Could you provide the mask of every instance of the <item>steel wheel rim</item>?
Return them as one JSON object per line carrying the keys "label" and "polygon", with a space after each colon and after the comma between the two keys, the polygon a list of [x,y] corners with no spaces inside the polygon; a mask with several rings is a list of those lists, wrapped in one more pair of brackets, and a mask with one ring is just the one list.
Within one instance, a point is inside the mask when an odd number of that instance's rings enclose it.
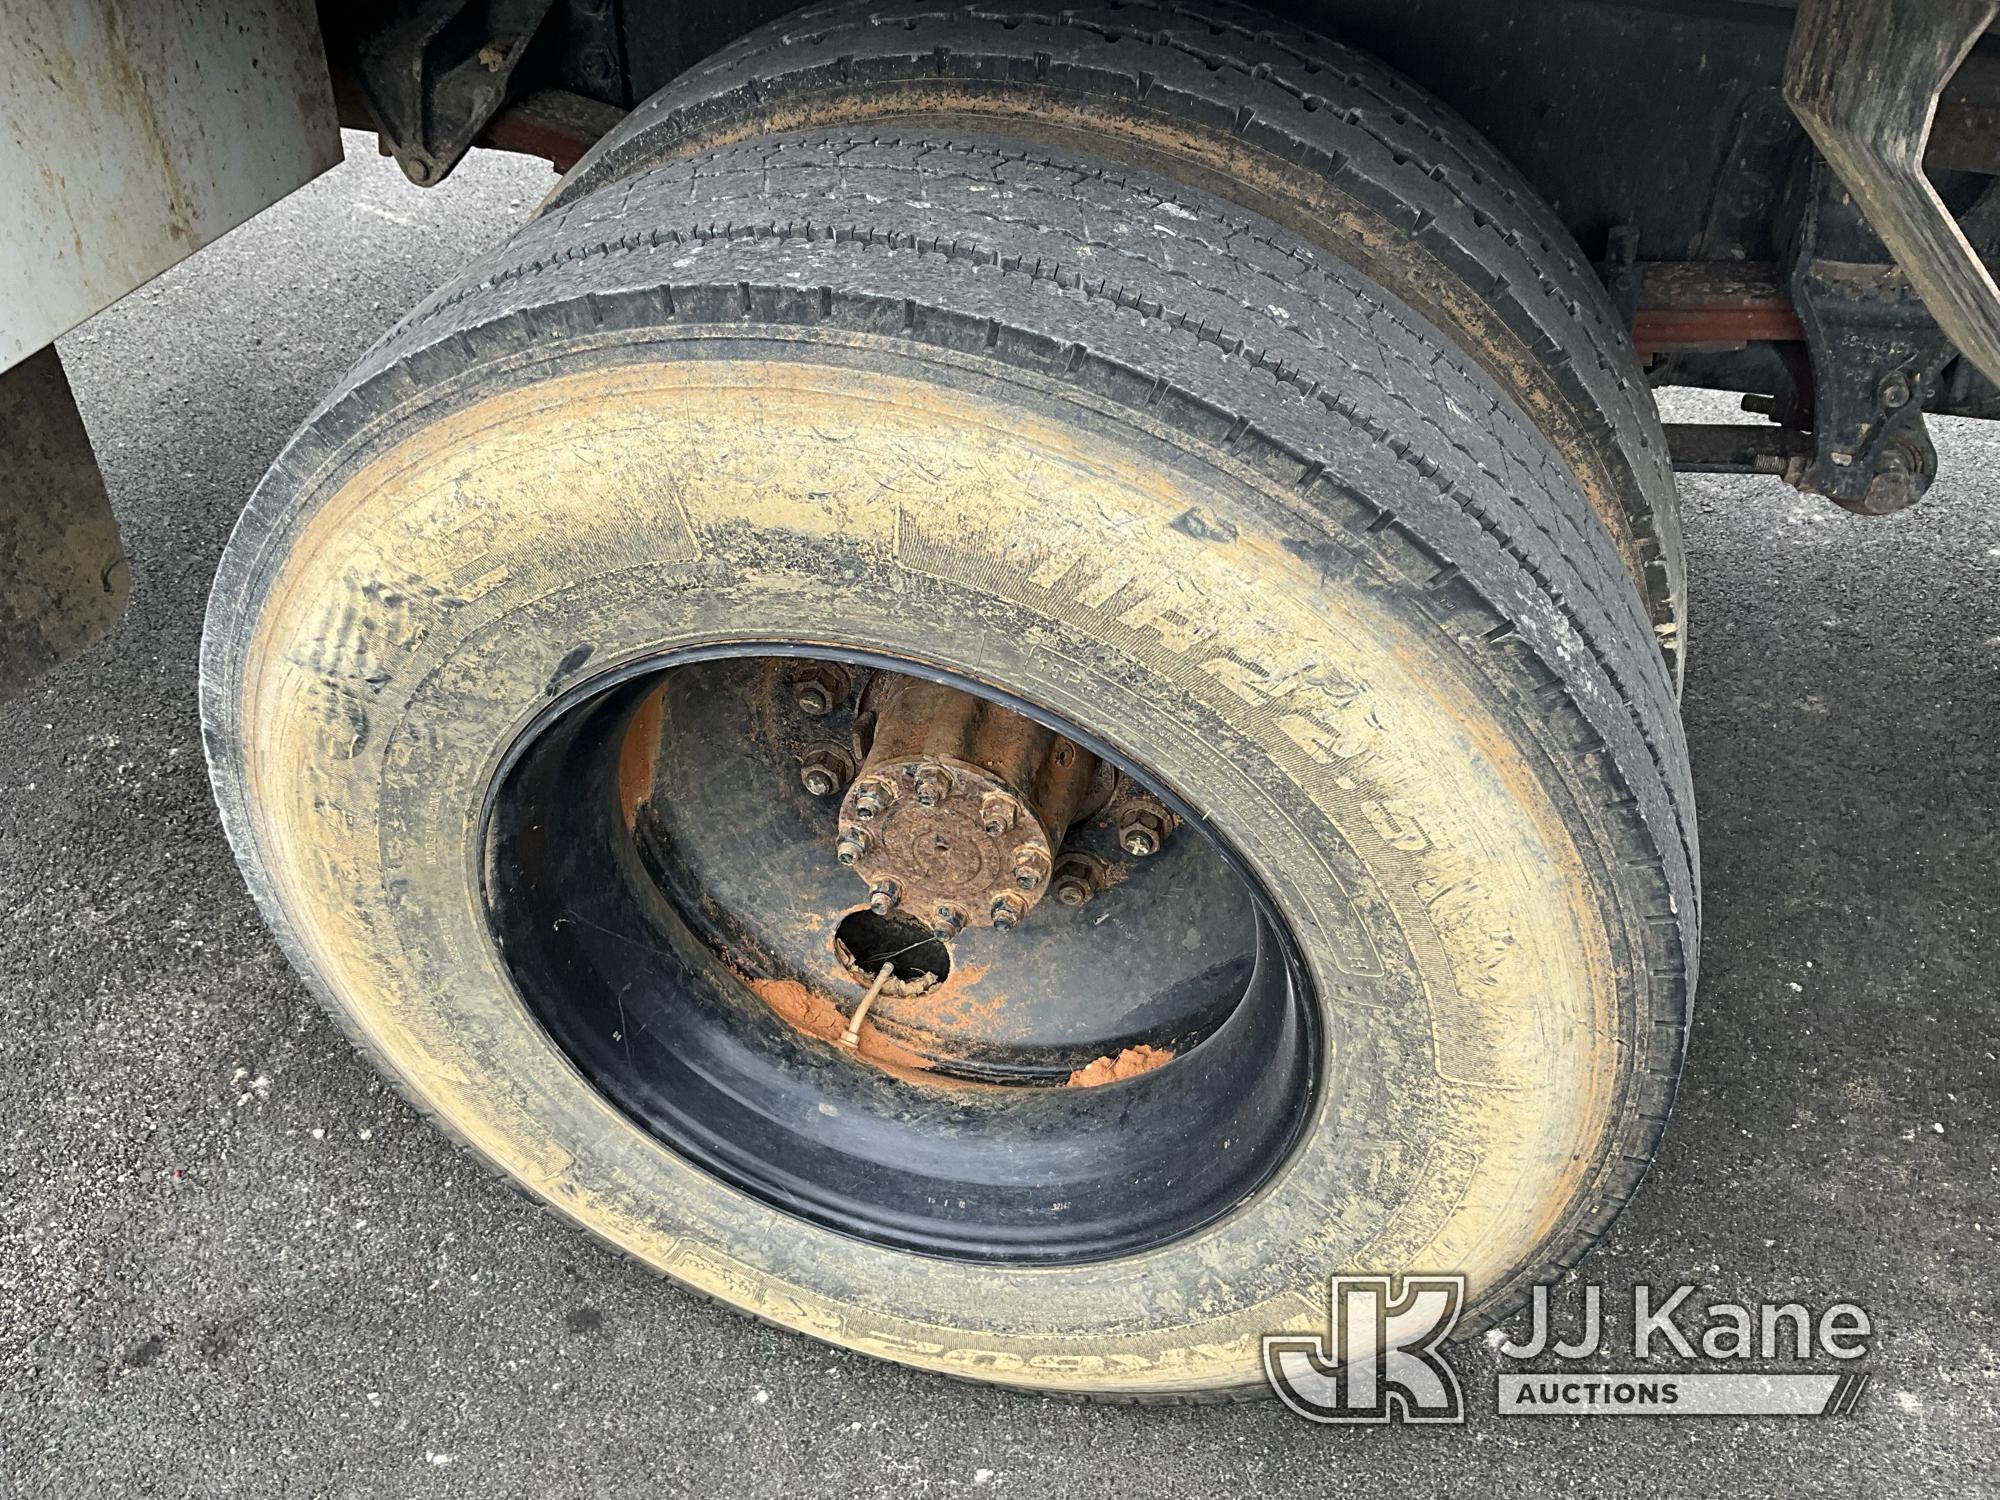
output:
{"label": "steel wheel rim", "polygon": [[[1267,893],[1223,835],[1205,826],[1192,805],[1090,731],[944,666],[860,650],[747,640],[715,644],[632,662],[577,686],[544,709],[511,746],[490,783],[478,835],[488,931],[527,1011],[589,1086],[659,1144],[741,1192],[807,1221],[888,1248],[956,1259],[1027,1264],[1085,1263],[1160,1248],[1226,1216],[1266,1184],[1298,1141],[1320,1083],[1324,1032],[1296,941]],[[706,947],[641,858],[616,805],[618,755],[640,703],[666,675],[687,666],[752,658],[815,659],[952,685],[1058,729],[1158,795],[1242,882],[1256,946],[1240,989],[1214,1027],[1167,1065],[1103,1088],[967,1086],[868,1067],[783,1023]]]}

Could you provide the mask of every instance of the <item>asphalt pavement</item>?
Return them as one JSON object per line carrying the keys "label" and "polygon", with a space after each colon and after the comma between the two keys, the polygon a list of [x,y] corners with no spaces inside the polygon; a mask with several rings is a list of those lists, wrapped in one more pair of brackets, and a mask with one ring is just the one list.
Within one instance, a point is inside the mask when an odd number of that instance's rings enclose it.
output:
{"label": "asphalt pavement", "polygon": [[1857,1302],[1873,1319],[1868,1386],[1852,1416],[1820,1419],[1499,1418],[1493,1411],[1496,1356],[1484,1341],[1459,1349],[1471,1420],[1454,1428],[1317,1428],[1270,1402],[1202,1409],[1094,1407],[959,1385],[825,1348],[702,1302],[599,1247],[496,1182],[418,1117],[351,1051],[290,972],[246,897],[212,809],[197,733],[196,650],[206,587],[229,528],[260,473],[326,388],[403,310],[525,217],[552,179],[542,163],[483,155],[426,194],[352,136],[348,163],[85,326],[61,345],[133,557],[133,606],[114,636],[0,711],[0,1494],[31,1496],[436,1496],[950,1494],[1673,1496],[1999,1494],[2000,936],[1993,918],[2000,805],[2000,428],[1939,423],[1944,472],[1928,499],[1902,516],[1861,520],[1766,480],[1686,479],[1694,645],[1685,701],[1702,821],[1707,922],[1697,1014],[1677,1116],[1641,1196],[1579,1270],[1616,1302],[1637,1285],[1697,1284],[1696,1300]]}

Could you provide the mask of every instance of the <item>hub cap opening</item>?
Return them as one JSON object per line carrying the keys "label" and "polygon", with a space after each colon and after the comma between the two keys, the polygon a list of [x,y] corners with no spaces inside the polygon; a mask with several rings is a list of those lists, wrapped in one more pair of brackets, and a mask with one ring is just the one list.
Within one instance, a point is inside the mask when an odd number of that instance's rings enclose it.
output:
{"label": "hub cap opening", "polygon": [[489,925],[526,1005],[597,1090],[665,1145],[747,1193],[827,1227],[896,1247],[962,1258],[1065,1263],[1128,1253],[1183,1235],[1225,1213],[1269,1176],[1298,1132],[1318,1074],[1318,1024],[1292,943],[1241,866],[1164,787],[1078,728],[928,667],[852,653],[804,658],[739,646],[652,664],[559,703],[517,747],[491,795],[484,836]]}
{"label": "hub cap opening", "polygon": [[835,941],[860,983],[871,982],[885,962],[891,967],[891,979],[905,987],[900,993],[920,993],[948,979],[951,965],[948,947],[922,923],[898,914],[881,915],[870,909],[861,909],[843,918],[835,931]]}

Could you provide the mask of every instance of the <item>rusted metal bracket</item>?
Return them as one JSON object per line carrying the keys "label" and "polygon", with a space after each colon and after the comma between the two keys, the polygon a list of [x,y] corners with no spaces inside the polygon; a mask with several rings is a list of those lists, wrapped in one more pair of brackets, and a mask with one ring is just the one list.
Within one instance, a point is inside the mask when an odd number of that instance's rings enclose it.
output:
{"label": "rusted metal bracket", "polygon": [[2000,289],[1923,171],[1924,155],[1940,93],[2000,10],[1999,0],[1801,0],[1782,86],[1787,101],[1952,343],[1988,376],[2000,381]]}
{"label": "rusted metal bracket", "polygon": [[1805,330],[1810,363],[1812,456],[1796,483],[1860,514],[1886,514],[1909,506],[1927,491],[1937,471],[1937,456],[1923,413],[1954,350],[1902,267],[1898,266],[1853,199],[1833,182],[1826,163],[1815,163],[1800,224],[1791,281],[1792,299]]}
{"label": "rusted metal bracket", "polygon": [[1734,350],[1752,342],[1800,342],[1806,337],[1781,267],[1770,263],[1726,262],[1657,262],[1636,265],[1631,317],[1632,337],[1642,356],[1665,352]]}
{"label": "rusted metal bracket", "polygon": [[[1778,423],[1671,427],[1668,436],[1676,469],[1684,472],[1769,473],[1862,514],[1885,514],[1915,503],[1934,479],[1938,460],[1924,420],[1955,350],[1853,200],[1833,183],[1826,163],[1814,161],[1790,270],[1769,264],[1643,266],[1633,333],[1643,352],[1722,352],[1755,342],[1779,345],[1785,377],[1776,392],[1746,397],[1745,407],[1776,418]],[[1969,229],[1983,217],[1977,210],[1966,220]]]}
{"label": "rusted metal bracket", "polygon": [[492,118],[476,144],[492,149],[540,157],[549,161],[557,172],[566,172],[625,116],[624,110],[581,95],[557,89],[537,89],[516,100]]}
{"label": "rusted metal bracket", "polygon": [[415,184],[428,187],[442,180],[507,105],[514,71],[552,9],[553,0],[424,0],[390,26],[363,38],[352,63],[355,78],[386,149]]}

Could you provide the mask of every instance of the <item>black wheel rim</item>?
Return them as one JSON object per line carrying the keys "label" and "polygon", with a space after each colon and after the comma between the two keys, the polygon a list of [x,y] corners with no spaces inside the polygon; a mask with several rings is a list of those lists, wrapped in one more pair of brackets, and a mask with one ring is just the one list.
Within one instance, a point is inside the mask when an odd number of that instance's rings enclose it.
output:
{"label": "black wheel rim", "polygon": [[[1097,736],[1004,692],[932,665],[862,652],[761,642],[712,646],[631,664],[565,694],[517,740],[493,781],[481,825],[488,930],[528,1010],[587,1083],[642,1129],[690,1163],[761,1202],[826,1228],[890,1248],[965,1260],[1053,1264],[1100,1260],[1159,1247],[1222,1218],[1267,1183],[1297,1139],[1321,1077],[1321,1025],[1297,947],[1267,894],[1232,848],[1186,801]],[[1062,1013],[1035,1009],[1000,1042],[972,1045],[922,1075],[876,1067],[791,1025],[749,985],[774,961],[750,925],[727,921],[727,905],[690,890],[682,862],[636,833],[620,790],[620,760],[641,705],[691,667],[807,657],[942,682],[1003,705],[1069,736],[1173,808],[1193,844],[1179,881],[1161,876],[1158,900],[1196,879],[1199,858],[1239,883],[1242,951],[1141,1013],[1184,1044],[1168,1064],[1103,1087],[1060,1087],[1079,1046],[1088,1051],[1123,1023],[1081,1027],[1067,1055]],[[848,1009],[863,989],[857,974],[848,992],[826,997]],[[1061,959],[1054,918],[1042,940]]]}

